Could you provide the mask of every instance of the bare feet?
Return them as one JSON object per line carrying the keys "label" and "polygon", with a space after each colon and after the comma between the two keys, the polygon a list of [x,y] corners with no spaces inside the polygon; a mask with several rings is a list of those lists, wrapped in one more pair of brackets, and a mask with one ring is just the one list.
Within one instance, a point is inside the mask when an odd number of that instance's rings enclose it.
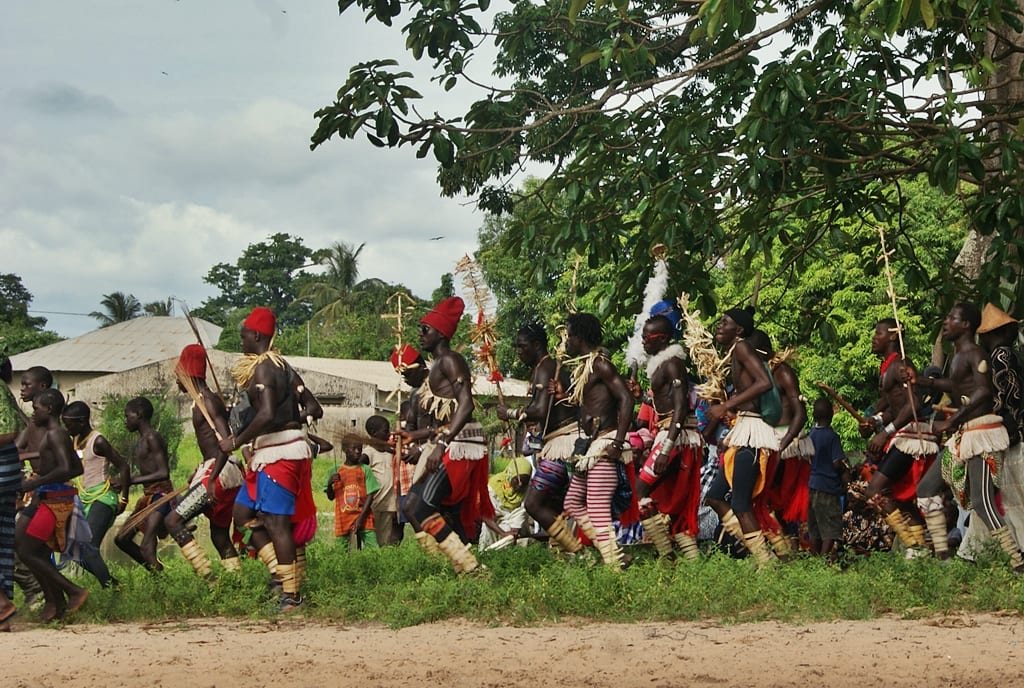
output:
{"label": "bare feet", "polygon": [[68,599],[68,612],[71,613],[77,612],[85,603],[89,596],[89,590],[85,588],[80,588],[79,592],[69,596]]}
{"label": "bare feet", "polygon": [[8,601],[7,603],[0,608],[0,623],[6,622],[18,612],[16,606]]}
{"label": "bare feet", "polygon": [[46,601],[42,608],[40,615],[41,620],[45,622],[53,621],[59,618],[63,615],[64,610],[58,608],[57,604]]}

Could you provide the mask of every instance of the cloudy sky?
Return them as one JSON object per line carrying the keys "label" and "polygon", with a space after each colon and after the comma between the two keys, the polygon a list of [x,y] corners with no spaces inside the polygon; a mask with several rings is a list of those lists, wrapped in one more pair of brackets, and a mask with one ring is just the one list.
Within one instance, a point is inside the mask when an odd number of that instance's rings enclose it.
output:
{"label": "cloudy sky", "polygon": [[[215,262],[234,262],[245,248],[279,231],[302,237],[307,247],[322,248],[335,241],[364,244],[359,275],[404,284],[425,299],[464,253],[473,251],[482,215],[461,199],[440,199],[431,160],[416,160],[412,149],[381,151],[364,140],[330,142],[313,153],[308,149],[315,109],[330,103],[352,64],[369,58],[394,57],[412,69],[399,35],[365,24],[358,9],[340,16],[333,0],[95,0],[91,2],[16,0],[5,4],[0,53],[0,236],[4,244],[2,272],[18,273],[33,296],[32,311],[49,319],[48,327],[67,337],[95,329],[96,321],[80,315],[97,309],[104,293],[131,292],[144,303],[174,296],[194,307],[213,294],[202,278]],[[432,97],[424,110],[451,113],[458,104],[451,95]]]}

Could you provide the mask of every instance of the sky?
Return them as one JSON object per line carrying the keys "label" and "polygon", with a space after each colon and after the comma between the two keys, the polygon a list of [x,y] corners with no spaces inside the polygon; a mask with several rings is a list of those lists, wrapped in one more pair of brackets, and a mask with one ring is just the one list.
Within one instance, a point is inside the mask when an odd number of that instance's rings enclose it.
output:
{"label": "sky", "polygon": [[[0,235],[4,248],[0,271],[17,273],[32,296],[31,313],[48,318],[47,328],[69,338],[97,328],[97,321],[83,315],[99,309],[104,293],[129,292],[144,303],[174,297],[194,308],[215,293],[202,279],[216,262],[234,263],[246,247],[281,231],[299,237],[313,250],[338,241],[365,245],[359,263],[360,279],[373,277],[404,285],[426,299],[462,256],[476,249],[476,231],[485,218],[465,199],[440,198],[432,155],[417,161],[412,148],[377,150],[363,138],[342,141],[336,138],[311,152],[308,145],[316,124],[312,112],[331,103],[353,64],[373,58],[396,57],[404,68],[426,74],[405,52],[399,31],[366,24],[358,8],[340,15],[333,0],[95,0],[91,2],[16,0],[6,3],[0,40]],[[420,106],[427,113],[457,114],[474,95],[433,90],[422,79],[415,86],[429,98]]]}

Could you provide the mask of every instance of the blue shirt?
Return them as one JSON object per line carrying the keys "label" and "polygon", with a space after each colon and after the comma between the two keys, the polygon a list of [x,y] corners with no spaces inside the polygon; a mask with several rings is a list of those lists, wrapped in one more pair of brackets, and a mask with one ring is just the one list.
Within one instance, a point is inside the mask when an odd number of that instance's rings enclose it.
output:
{"label": "blue shirt", "polygon": [[809,489],[834,495],[842,495],[844,491],[839,472],[835,469],[834,462],[844,458],[845,454],[842,447],[840,438],[831,427],[814,426],[809,435],[814,447],[814,453],[809,481]]}

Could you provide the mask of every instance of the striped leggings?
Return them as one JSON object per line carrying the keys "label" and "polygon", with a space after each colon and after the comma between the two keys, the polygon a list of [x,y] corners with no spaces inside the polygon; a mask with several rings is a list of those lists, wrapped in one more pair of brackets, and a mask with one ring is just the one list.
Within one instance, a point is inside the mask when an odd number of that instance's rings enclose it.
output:
{"label": "striped leggings", "polygon": [[587,515],[602,541],[612,540],[614,532],[609,530],[613,523],[611,510],[612,498],[618,482],[618,476],[615,464],[610,461],[600,461],[588,471],[573,473],[565,499],[565,509],[573,519],[578,521],[581,516]]}

